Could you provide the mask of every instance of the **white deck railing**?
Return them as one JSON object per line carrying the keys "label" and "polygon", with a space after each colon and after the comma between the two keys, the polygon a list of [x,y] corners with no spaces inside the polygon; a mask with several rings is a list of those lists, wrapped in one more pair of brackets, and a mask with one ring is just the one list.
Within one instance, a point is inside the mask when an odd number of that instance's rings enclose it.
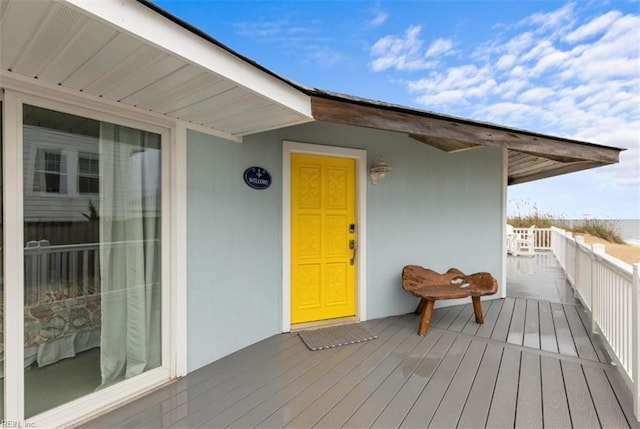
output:
{"label": "white deck railing", "polygon": [[[551,228],[533,228],[534,240],[534,250],[551,250],[551,240],[552,232]],[[514,228],[513,233],[520,235],[525,235],[531,232],[531,228]]]}
{"label": "white deck railing", "polygon": [[640,342],[640,316],[639,312],[640,274],[640,264],[630,265],[606,254],[604,246],[599,244],[587,245],[582,237],[573,237],[571,233],[557,228],[551,228],[551,249],[565,272],[570,283],[586,308],[592,313],[592,331],[601,335],[617,365],[623,369],[633,394],[635,416],[640,422],[640,382],[639,378],[640,356],[639,352]]}
{"label": "white deck railing", "polygon": [[24,249],[25,265],[25,305],[35,304],[41,299],[43,293],[57,294],[69,298],[91,295],[100,293],[99,266],[99,243],[51,246],[45,241],[30,241]]}

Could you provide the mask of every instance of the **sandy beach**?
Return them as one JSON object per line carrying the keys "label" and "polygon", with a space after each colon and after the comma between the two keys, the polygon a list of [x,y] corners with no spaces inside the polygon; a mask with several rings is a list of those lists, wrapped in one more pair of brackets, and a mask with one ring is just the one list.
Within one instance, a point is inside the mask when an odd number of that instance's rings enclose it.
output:
{"label": "sandy beach", "polygon": [[579,235],[583,235],[587,244],[605,244],[606,253],[629,264],[640,263],[640,246],[634,245],[624,245],[611,243],[605,240],[586,234],[577,234]]}

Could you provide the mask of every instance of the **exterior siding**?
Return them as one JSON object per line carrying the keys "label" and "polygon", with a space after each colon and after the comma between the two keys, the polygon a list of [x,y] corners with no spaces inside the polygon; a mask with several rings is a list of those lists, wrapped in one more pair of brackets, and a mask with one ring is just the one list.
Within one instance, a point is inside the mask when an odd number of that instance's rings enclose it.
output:
{"label": "exterior siding", "polygon": [[[501,279],[502,265],[503,166],[501,149],[481,148],[453,154],[448,154],[413,140],[402,134],[332,124],[312,123],[247,137],[242,145],[193,132],[188,134],[188,341],[189,371],[193,370],[248,345],[280,331],[282,274],[282,220],[282,141],[286,140],[363,149],[367,150],[369,167],[381,154],[393,169],[387,179],[377,185],[367,184],[367,319],[412,312],[417,302],[400,289],[400,271],[405,264],[418,264],[442,271],[454,266],[466,272],[487,271]],[[252,190],[243,183],[242,174],[245,169],[256,165],[266,168],[272,175],[273,185],[265,191]]]}
{"label": "exterior siding", "polygon": [[[281,182],[279,170],[281,155],[276,144],[236,143],[190,131],[188,135],[187,158],[188,179],[187,236],[188,243],[187,256],[188,284],[187,308],[188,316],[188,370],[193,370],[255,342],[279,332],[281,268],[281,243],[280,208],[281,190],[278,186]],[[245,169],[256,164],[271,171],[274,185],[263,191],[254,190],[245,185],[242,175]]]}

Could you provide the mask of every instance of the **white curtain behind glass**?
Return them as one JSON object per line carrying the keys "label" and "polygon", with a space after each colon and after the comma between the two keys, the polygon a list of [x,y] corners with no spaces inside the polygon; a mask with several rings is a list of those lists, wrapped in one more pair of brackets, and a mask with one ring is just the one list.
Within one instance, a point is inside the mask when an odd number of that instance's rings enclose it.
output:
{"label": "white curtain behind glass", "polygon": [[150,133],[102,122],[100,130],[100,237],[102,304],[101,359],[102,387],[142,373],[161,364],[161,355],[160,224],[160,164],[159,137]]}

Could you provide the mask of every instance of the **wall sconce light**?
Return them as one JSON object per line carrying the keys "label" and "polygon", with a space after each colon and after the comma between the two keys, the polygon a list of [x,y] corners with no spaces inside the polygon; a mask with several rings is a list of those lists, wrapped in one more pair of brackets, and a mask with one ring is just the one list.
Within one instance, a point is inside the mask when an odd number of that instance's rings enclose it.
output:
{"label": "wall sconce light", "polygon": [[378,156],[376,164],[371,168],[370,173],[371,181],[373,185],[377,184],[378,180],[383,180],[391,170],[391,167],[383,160],[381,156]]}

